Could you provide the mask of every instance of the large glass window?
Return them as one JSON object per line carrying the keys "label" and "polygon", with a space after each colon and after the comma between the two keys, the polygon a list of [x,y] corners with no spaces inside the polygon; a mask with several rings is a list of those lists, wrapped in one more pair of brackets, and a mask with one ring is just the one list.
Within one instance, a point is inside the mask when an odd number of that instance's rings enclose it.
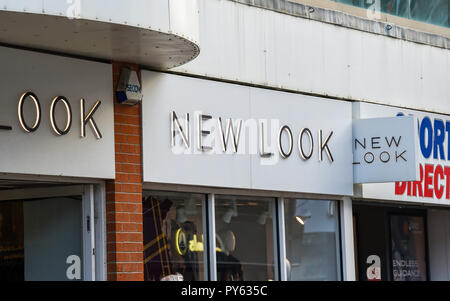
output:
{"label": "large glass window", "polygon": [[216,253],[217,269],[217,280],[222,281],[259,281],[278,280],[275,264],[274,247],[274,218],[275,199],[254,198],[223,196],[215,195],[215,202]]}
{"label": "large glass window", "polygon": [[367,9],[373,9],[388,14],[406,18],[418,21],[442,26],[446,27],[450,27],[449,14],[450,16],[450,0],[331,0],[333,1],[342,3]]}
{"label": "large glass window", "polygon": [[338,215],[337,201],[327,201],[296,199],[286,199],[284,203],[284,208],[286,255],[287,280],[304,281],[340,280],[340,257]]}
{"label": "large glass window", "polygon": [[0,280],[29,280],[36,281],[50,280],[54,281],[73,280],[82,280],[83,276],[82,265],[82,203],[81,196],[74,196],[22,201],[0,201]]}
{"label": "large glass window", "polygon": [[[341,280],[341,274],[338,201],[330,201],[294,199],[282,199],[245,196],[219,195],[215,194],[208,195],[189,193],[153,191],[144,191],[144,268],[145,280],[182,280],[187,281],[216,279],[220,281],[268,281],[285,279],[281,271],[287,270],[287,280]],[[283,214],[285,227],[281,227]],[[284,212],[277,209],[284,208]]]}
{"label": "large glass window", "polygon": [[203,205],[206,195],[169,192],[144,192],[143,213],[144,239],[144,274],[145,280],[155,281],[164,280],[182,280],[187,281],[206,280],[205,271],[205,258],[204,253],[206,237],[203,236]]}

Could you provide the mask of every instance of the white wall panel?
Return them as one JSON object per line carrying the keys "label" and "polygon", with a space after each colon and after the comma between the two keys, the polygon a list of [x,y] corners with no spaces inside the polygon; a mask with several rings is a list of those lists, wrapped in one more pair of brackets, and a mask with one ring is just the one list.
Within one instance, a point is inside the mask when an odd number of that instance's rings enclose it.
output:
{"label": "white wall panel", "polygon": [[443,113],[450,113],[450,51],[444,49],[324,23],[222,0],[199,0],[200,14],[200,37],[202,48],[201,54],[196,60],[172,70],[242,82],[306,92],[310,92],[342,98],[361,100]]}
{"label": "white wall panel", "polygon": [[[199,24],[198,15],[199,8],[198,7],[198,0],[185,0],[181,1],[177,0],[169,0],[170,16],[170,29],[173,33],[183,35],[187,34],[191,36],[189,37],[195,41],[199,41],[198,28]],[[159,11],[153,11],[153,14],[157,15]],[[150,3],[154,1],[144,0],[148,3]],[[147,14],[144,18],[150,18]]]}
{"label": "white wall panel", "polygon": [[[421,67],[422,71],[421,78],[421,102],[424,103],[431,101],[433,106],[438,106],[439,102],[438,101],[441,95],[446,95],[447,99],[446,104],[449,111],[450,109],[450,96],[448,88],[450,81],[450,77],[448,77],[448,72],[449,68],[446,69],[442,68],[436,68],[441,64],[445,64],[447,61],[447,57],[445,52],[433,52],[431,47],[426,47],[421,53],[422,57],[421,62]],[[442,79],[445,79],[446,85],[442,84]],[[448,50],[446,54],[450,53]]]}
{"label": "white wall panel", "polygon": [[348,70],[348,43],[346,43],[347,30],[341,27],[330,27],[328,26],[323,28],[322,44],[318,47],[322,48],[323,69],[319,71],[323,80],[318,83],[326,83],[326,85],[321,84],[319,90],[320,88],[321,94],[328,94],[328,91],[333,91],[338,95],[345,97],[349,89]]}

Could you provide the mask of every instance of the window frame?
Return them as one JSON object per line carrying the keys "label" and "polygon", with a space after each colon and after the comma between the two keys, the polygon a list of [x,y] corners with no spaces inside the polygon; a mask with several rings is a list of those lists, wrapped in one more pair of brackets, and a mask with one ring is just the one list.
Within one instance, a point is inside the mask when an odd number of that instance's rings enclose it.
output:
{"label": "window frame", "polygon": [[[205,281],[217,281],[217,262],[215,248],[215,200],[217,195],[224,196],[232,196],[270,198],[274,199],[273,221],[274,253],[274,272],[276,281],[287,281],[287,274],[285,261],[286,255],[285,226],[284,221],[284,203],[286,199],[307,199],[321,201],[334,201],[336,205],[335,211],[337,215],[336,220],[337,270],[338,281],[349,280],[356,271],[351,271],[352,265],[345,264],[348,260],[351,264],[354,259],[346,258],[352,255],[345,252],[344,247],[353,249],[353,245],[347,247],[347,242],[342,232],[346,230],[343,225],[349,223],[343,219],[343,210],[345,210],[344,201],[350,197],[344,197],[298,193],[248,190],[194,186],[188,186],[176,184],[144,183],[143,187],[143,191],[194,193],[205,195],[202,216],[203,230],[205,237],[205,241],[204,268]],[[350,223],[352,230],[354,226]],[[350,212],[350,217],[352,216],[352,212]]]}

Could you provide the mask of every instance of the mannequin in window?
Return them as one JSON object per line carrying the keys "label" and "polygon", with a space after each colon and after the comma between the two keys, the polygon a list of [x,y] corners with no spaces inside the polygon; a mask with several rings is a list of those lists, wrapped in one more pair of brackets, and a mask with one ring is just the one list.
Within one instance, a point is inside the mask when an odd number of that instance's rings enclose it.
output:
{"label": "mannequin in window", "polygon": [[218,281],[244,281],[243,273],[241,264],[239,260],[231,254],[235,249],[236,245],[236,239],[234,233],[230,230],[225,230],[216,234],[217,246],[220,250],[216,249],[217,261],[217,269]]}

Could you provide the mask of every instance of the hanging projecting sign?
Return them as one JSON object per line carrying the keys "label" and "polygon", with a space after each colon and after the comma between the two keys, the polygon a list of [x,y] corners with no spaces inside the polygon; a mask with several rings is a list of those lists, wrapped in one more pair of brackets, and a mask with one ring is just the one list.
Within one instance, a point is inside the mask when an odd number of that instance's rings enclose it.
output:
{"label": "hanging projecting sign", "polygon": [[405,117],[375,118],[355,120],[353,124],[353,169],[354,183],[376,183],[402,181],[415,181],[419,179],[419,170],[416,163],[417,159],[416,144],[417,146],[417,124],[415,118],[411,116]]}
{"label": "hanging projecting sign", "polygon": [[143,159],[144,181],[149,182],[239,188],[349,195],[353,195],[352,149],[352,112],[350,103],[322,98],[198,79],[175,75],[144,71],[141,75],[144,89],[143,112]]}
{"label": "hanging projecting sign", "polygon": [[410,116],[414,117],[416,125],[415,135],[416,139],[417,158],[415,164],[419,172],[419,177],[415,180],[401,180],[399,179],[392,183],[366,184],[362,184],[362,197],[366,198],[436,204],[450,204],[450,168],[449,164],[450,156],[450,116],[419,111],[365,103],[354,103],[354,111],[359,113],[359,118],[373,118]]}
{"label": "hanging projecting sign", "polygon": [[79,60],[33,52],[0,47],[0,62],[3,76],[1,81],[2,93],[0,104],[0,173],[6,173],[101,178],[114,178],[114,147],[113,102],[110,65]]}

